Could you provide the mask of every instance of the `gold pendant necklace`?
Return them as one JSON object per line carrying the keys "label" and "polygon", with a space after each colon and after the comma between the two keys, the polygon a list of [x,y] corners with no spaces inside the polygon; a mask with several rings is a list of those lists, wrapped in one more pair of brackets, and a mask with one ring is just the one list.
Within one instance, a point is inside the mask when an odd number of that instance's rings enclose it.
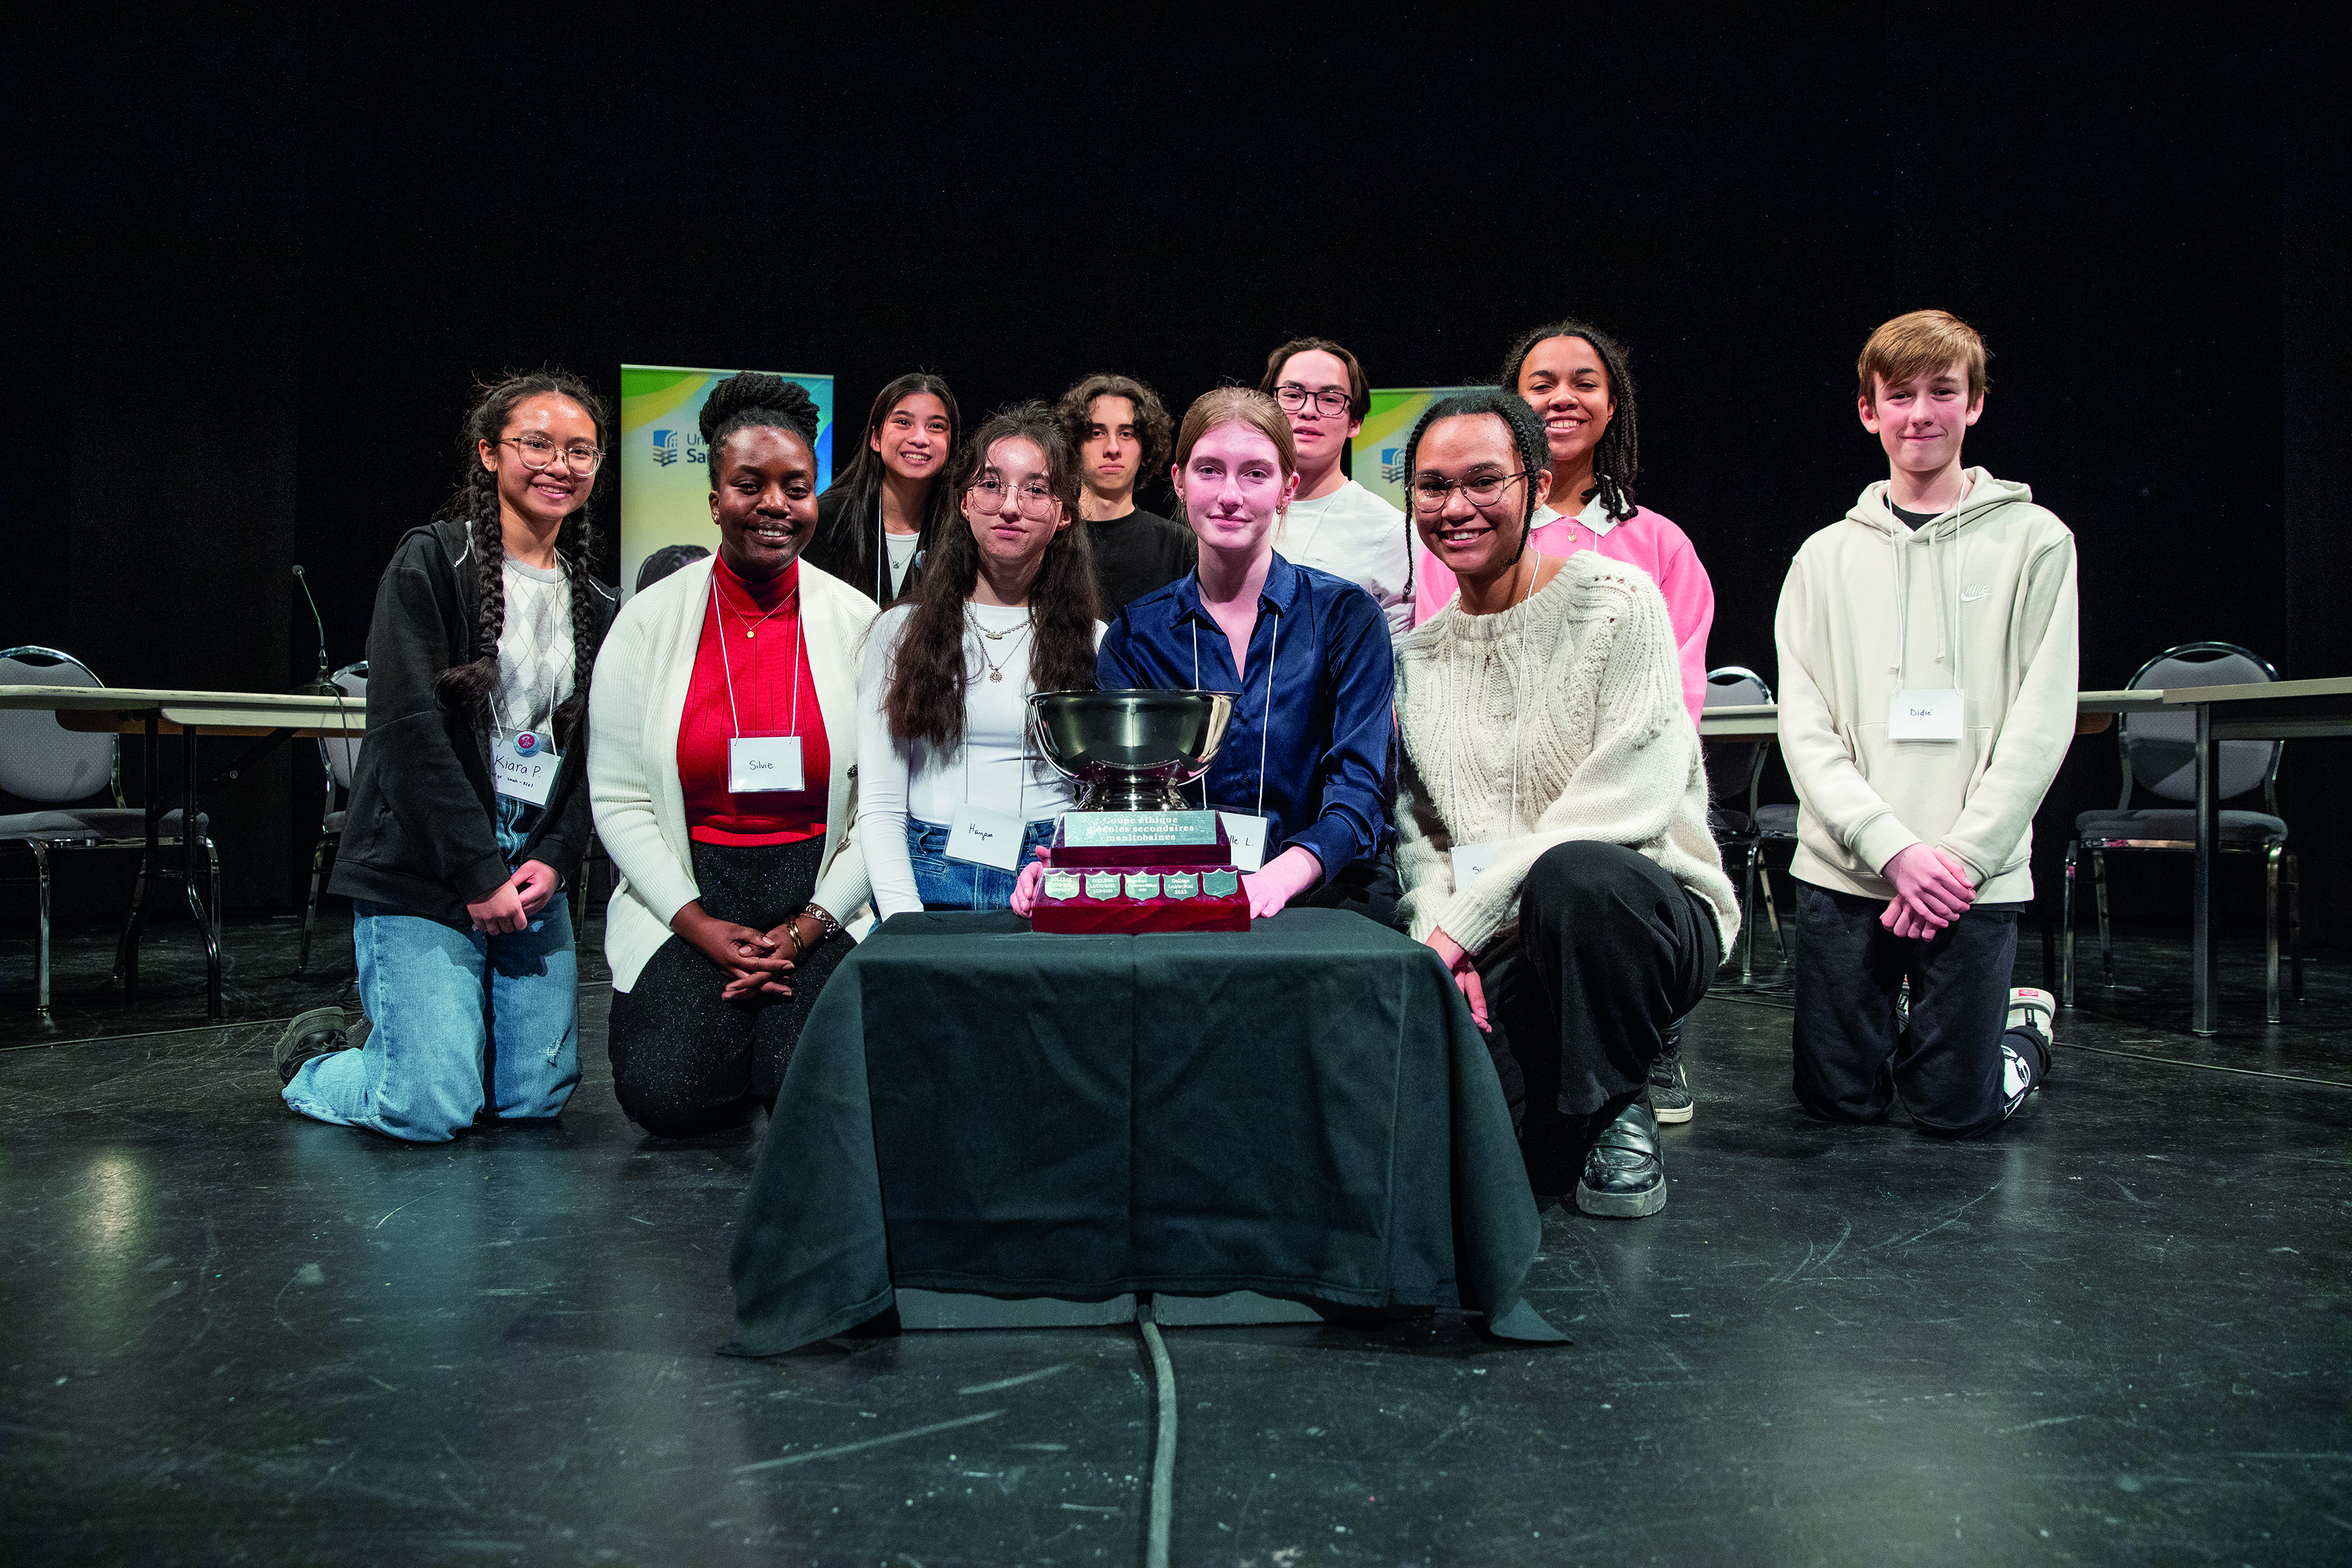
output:
{"label": "gold pendant necklace", "polygon": [[[1004,632],[991,632],[979,622],[967,605],[967,623],[990,641],[999,641],[1016,633],[1031,630],[1034,626],[1034,615],[1018,626],[1007,628]],[[1002,682],[1003,666],[1008,663],[1014,650],[1008,650],[1002,661],[990,662],[985,647],[982,649],[983,663],[987,666],[991,682]]]}

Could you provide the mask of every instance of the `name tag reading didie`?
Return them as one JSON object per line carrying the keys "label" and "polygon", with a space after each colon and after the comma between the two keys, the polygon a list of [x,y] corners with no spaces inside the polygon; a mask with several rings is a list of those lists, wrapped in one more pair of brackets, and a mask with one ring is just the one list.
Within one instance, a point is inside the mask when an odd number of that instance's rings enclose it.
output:
{"label": "name tag reading didie", "polygon": [[730,741],[728,789],[730,794],[796,792],[805,788],[801,740],[799,736],[736,736]]}
{"label": "name tag reading didie", "polygon": [[1888,735],[1892,741],[1956,742],[1962,739],[1965,722],[1965,693],[1958,688],[1896,690],[1890,697]]}
{"label": "name tag reading didie", "polygon": [[1239,871],[1254,872],[1261,868],[1266,842],[1267,818],[1254,813],[1219,808],[1218,816],[1223,826],[1229,843],[1233,863]]}
{"label": "name tag reading didie", "polygon": [[1459,891],[1473,883],[1496,860],[1511,848],[1516,839],[1498,839],[1454,847],[1451,852],[1455,890]]}
{"label": "name tag reading didie", "polygon": [[550,735],[532,731],[498,732],[491,745],[496,794],[532,805],[545,806],[562,761]]}
{"label": "name tag reading didie", "polygon": [[1026,825],[1019,816],[967,804],[959,807],[953,818],[950,836],[944,851],[946,858],[1009,871],[1019,870],[1021,850]]}

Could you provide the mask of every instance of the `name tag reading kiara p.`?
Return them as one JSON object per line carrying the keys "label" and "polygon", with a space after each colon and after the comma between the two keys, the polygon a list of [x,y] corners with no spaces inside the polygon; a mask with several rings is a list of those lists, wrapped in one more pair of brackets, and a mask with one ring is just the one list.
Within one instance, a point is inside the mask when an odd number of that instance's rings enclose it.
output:
{"label": "name tag reading kiara p.", "polygon": [[730,740],[728,792],[737,794],[801,791],[805,788],[801,738],[797,736],[736,736]]}
{"label": "name tag reading kiara p.", "polygon": [[1018,869],[1026,824],[1017,816],[965,804],[957,809],[944,853],[947,858],[1012,871]]}
{"label": "name tag reading kiara p.", "polygon": [[1965,722],[1965,693],[1958,688],[1895,690],[1889,699],[1888,739],[1896,741],[1956,742],[1962,739]]}
{"label": "name tag reading kiara p.", "polygon": [[1455,889],[1458,892],[1475,881],[1495,861],[1510,849],[1516,840],[1506,838],[1457,847],[1450,852]]}
{"label": "name tag reading kiara p.", "polygon": [[496,793],[533,805],[546,805],[562,760],[550,735],[534,731],[497,732],[491,746]]}

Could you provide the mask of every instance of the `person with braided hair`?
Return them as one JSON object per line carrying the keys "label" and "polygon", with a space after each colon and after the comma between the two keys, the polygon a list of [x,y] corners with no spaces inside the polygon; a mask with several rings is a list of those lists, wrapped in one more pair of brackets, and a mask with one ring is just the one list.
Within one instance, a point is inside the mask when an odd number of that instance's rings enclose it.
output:
{"label": "person with braided hair", "polygon": [[359,991],[371,1028],[357,1049],[335,1034],[291,1037],[279,1060],[284,1103],[302,1115],[417,1142],[447,1141],[485,1111],[499,1121],[555,1117],[577,1083],[576,957],[567,903],[557,892],[577,870],[590,838],[585,712],[592,668],[617,596],[591,574],[600,542],[590,511],[608,424],[603,403],[576,376],[551,371],[513,376],[483,390],[463,429],[464,479],[440,521],[404,536],[380,584],[369,639],[369,735],[361,751],[331,890],[352,897]]}
{"label": "person with braided hair", "polygon": [[1484,1030],[1539,1194],[1561,1193],[1575,1169],[1575,1203],[1587,1213],[1629,1218],[1657,1213],[1667,1198],[1651,1076],[1668,1026],[1699,1002],[1737,931],[1738,907],[1707,824],[1707,793],[1696,731],[1683,711],[1669,609],[1648,574],[1591,550],[1561,558],[1530,549],[1536,494],[1549,484],[1547,432],[1525,400],[1492,387],[1440,400],[1426,412],[1403,450],[1419,542],[1460,581],[1447,607],[1396,643],[1395,706],[1402,744],[1395,813],[1405,929],[1444,959]]}
{"label": "person with braided hair", "polygon": [[600,740],[589,771],[595,825],[621,878],[607,910],[606,951],[614,990],[609,1035],[616,1099],[631,1119],[657,1136],[684,1137],[740,1124],[775,1096],[810,1008],[849,945],[840,929],[868,902],[868,877],[856,826],[859,648],[876,605],[853,586],[800,561],[817,525],[816,406],[803,387],[772,374],[744,373],[714,386],[700,414],[719,548],[635,594],[616,618],[593,686],[591,717]]}
{"label": "person with braided hair", "polygon": [[[1675,629],[1684,700],[1696,724],[1705,703],[1707,641],[1715,608],[1711,581],[1687,535],[1672,521],[1633,501],[1640,468],[1634,387],[1623,345],[1596,327],[1570,319],[1535,328],[1518,337],[1505,356],[1498,384],[1526,399],[1545,426],[1552,479],[1534,515],[1533,549],[1562,556],[1587,549],[1643,569],[1664,595]],[[1416,551],[1414,624],[1425,622],[1444,607],[1454,591],[1454,575],[1424,548]]]}

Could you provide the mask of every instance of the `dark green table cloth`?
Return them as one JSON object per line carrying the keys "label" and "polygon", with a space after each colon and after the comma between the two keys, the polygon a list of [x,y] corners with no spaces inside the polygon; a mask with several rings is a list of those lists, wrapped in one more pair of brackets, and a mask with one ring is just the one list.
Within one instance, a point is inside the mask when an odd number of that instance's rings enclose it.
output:
{"label": "dark green table cloth", "polygon": [[1036,934],[1012,914],[903,914],[887,922],[835,971],[804,1026],[758,1156],[731,1255],[739,1354],[776,1354],[851,1329],[893,1306],[894,1288],[1093,1300],[1140,1290],[1201,1297],[1235,1291],[1365,1308],[1458,1306],[1484,1310],[1490,1331],[1514,1340],[1561,1339],[1519,1296],[1539,1238],[1539,1221],[1486,1046],[1444,966],[1431,950],[1350,912],[1296,909],[1240,932],[1130,936]]}

